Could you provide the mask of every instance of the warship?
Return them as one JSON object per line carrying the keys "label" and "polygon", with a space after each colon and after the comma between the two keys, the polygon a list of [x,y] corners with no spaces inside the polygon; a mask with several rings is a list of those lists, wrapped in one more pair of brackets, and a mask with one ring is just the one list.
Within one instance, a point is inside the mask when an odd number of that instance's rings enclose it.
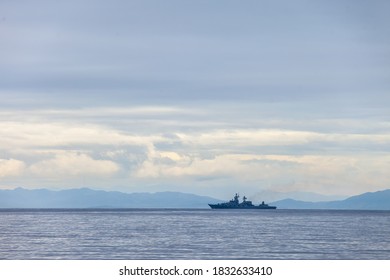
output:
{"label": "warship", "polygon": [[276,206],[268,206],[270,205],[264,203],[264,200],[261,204],[257,205],[252,204],[252,202],[247,200],[247,199],[244,195],[243,200],[243,202],[239,203],[239,195],[236,193],[233,199],[228,202],[221,203],[215,204],[207,204],[213,209],[276,209]]}

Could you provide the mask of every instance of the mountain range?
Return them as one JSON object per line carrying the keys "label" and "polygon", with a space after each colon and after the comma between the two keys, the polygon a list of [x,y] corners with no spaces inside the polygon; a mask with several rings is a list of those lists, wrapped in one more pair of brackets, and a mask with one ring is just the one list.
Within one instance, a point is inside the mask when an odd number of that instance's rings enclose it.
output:
{"label": "mountain range", "polygon": [[[223,201],[212,197],[176,192],[136,193],[126,193],[114,191],[109,191],[93,190],[88,188],[74,189],[56,191],[45,189],[40,189],[30,190],[22,188],[18,188],[11,190],[0,190],[0,208],[208,208],[208,203],[218,203]],[[366,193],[341,200],[312,202],[290,199],[277,200],[268,204],[278,206],[278,209],[334,209],[379,210],[390,210],[390,190],[386,190]]]}
{"label": "mountain range", "polygon": [[93,190],[88,188],[74,189],[55,191],[44,189],[29,190],[22,188],[17,188],[13,190],[0,190],[0,208],[204,208],[208,207],[207,203],[217,203],[221,200],[209,197],[177,192],[138,193],[126,193],[114,191],[109,191]]}
{"label": "mountain range", "polygon": [[374,192],[370,192],[359,195],[353,196],[343,200],[330,201],[324,202],[311,202],[301,201],[290,199],[286,199],[274,202],[272,204],[276,206],[281,209],[339,209],[362,210],[390,210],[390,189],[381,191]]}
{"label": "mountain range", "polygon": [[346,199],[348,196],[325,195],[320,194],[311,192],[301,192],[297,191],[293,192],[280,192],[269,190],[263,190],[250,196],[251,200],[256,201],[277,201],[285,199],[291,199],[301,201],[310,201],[312,202],[329,201]]}

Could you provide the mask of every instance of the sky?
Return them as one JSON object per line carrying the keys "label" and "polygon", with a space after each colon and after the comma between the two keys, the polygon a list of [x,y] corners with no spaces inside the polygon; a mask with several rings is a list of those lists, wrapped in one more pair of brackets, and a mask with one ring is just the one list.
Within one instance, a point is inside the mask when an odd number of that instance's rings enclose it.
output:
{"label": "sky", "polygon": [[251,195],[261,191],[294,192],[313,192],[326,195],[351,195],[390,188],[390,32],[389,1],[305,0],[289,1],[245,0],[241,1],[165,0],[93,0],[48,1],[0,0],[0,189],[9,189],[18,187],[60,189],[87,187],[128,192],[178,191],[229,199],[235,192]]}

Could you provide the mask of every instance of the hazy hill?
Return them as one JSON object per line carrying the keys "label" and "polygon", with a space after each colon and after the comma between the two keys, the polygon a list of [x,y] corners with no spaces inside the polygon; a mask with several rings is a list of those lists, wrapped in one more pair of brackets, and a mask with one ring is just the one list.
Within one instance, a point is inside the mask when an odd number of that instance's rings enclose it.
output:
{"label": "hazy hill", "polygon": [[[29,190],[21,188],[11,190],[0,190],[0,208],[208,208],[208,203],[217,203],[222,201],[209,197],[177,192],[139,193],[126,193],[111,191],[99,191],[86,188],[55,191],[45,189]],[[366,193],[341,200],[322,202],[309,202],[291,199],[278,200],[274,202],[266,201],[268,204],[277,206],[280,209],[351,209],[374,210],[390,210],[390,190]]]}
{"label": "hazy hill", "polygon": [[29,190],[21,188],[11,190],[0,190],[0,208],[208,208],[208,203],[217,203],[221,201],[210,197],[176,192],[140,193],[126,193],[110,191],[99,191],[86,188],[57,191],[53,191],[45,189]]}
{"label": "hazy hill", "polygon": [[271,204],[276,206],[280,209],[350,209],[373,210],[390,210],[390,190],[384,190],[382,191],[374,192],[370,192],[348,198],[343,200],[324,202],[307,202],[290,199],[286,199],[274,202]]}
{"label": "hazy hill", "polygon": [[267,201],[277,201],[285,199],[290,199],[302,201],[318,202],[323,201],[330,201],[339,200],[347,198],[346,196],[324,195],[319,194],[310,192],[279,192],[268,190],[262,190],[249,197],[252,201],[256,202]]}

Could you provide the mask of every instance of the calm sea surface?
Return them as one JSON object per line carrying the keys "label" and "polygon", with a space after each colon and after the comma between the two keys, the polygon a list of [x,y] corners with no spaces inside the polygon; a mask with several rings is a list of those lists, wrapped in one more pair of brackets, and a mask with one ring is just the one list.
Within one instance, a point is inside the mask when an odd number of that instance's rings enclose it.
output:
{"label": "calm sea surface", "polygon": [[133,210],[0,210],[0,259],[187,259],[390,259],[390,211],[343,211],[309,210],[202,210],[131,209]]}

